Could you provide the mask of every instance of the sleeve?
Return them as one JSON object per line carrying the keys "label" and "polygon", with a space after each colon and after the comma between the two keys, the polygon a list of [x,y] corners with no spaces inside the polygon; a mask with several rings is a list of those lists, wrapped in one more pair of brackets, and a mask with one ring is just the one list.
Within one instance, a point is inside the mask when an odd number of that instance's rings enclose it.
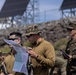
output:
{"label": "sleeve", "polygon": [[[72,59],[76,59],[76,45],[75,46],[74,49],[72,50]],[[76,43],[75,43],[76,44]]]}
{"label": "sleeve", "polygon": [[44,51],[44,56],[38,55],[37,60],[38,62],[44,66],[50,67],[54,66],[55,60],[55,54],[54,47],[49,43],[48,43],[44,45],[45,53]]}
{"label": "sleeve", "polygon": [[76,59],[76,55],[73,55],[72,59]]}

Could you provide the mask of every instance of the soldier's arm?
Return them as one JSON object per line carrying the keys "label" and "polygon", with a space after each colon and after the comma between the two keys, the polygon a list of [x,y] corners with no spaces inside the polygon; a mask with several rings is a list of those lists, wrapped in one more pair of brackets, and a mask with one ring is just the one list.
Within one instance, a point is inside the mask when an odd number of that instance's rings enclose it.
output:
{"label": "soldier's arm", "polygon": [[49,43],[48,43],[44,45],[45,50],[44,55],[46,57],[44,57],[40,55],[38,55],[37,59],[39,63],[43,65],[43,66],[52,67],[54,66],[55,62],[55,51],[53,46]]}

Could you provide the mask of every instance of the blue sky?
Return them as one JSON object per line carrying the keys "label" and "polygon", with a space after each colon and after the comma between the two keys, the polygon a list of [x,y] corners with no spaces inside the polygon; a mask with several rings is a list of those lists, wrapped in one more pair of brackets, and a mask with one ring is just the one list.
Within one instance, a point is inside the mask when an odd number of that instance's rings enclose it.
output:
{"label": "blue sky", "polygon": [[[46,20],[47,21],[47,20],[58,20],[61,17],[61,12],[59,10],[62,3],[63,2],[63,0],[39,0],[40,5],[39,5],[39,9],[41,13],[40,14],[41,19],[43,19],[45,21]],[[46,15],[46,17],[41,15]],[[44,11],[46,11],[45,13]],[[43,18],[42,18],[43,17]]]}
{"label": "blue sky", "polygon": [[44,11],[56,9],[60,8],[61,5],[63,0],[39,0],[40,6],[40,11]]}

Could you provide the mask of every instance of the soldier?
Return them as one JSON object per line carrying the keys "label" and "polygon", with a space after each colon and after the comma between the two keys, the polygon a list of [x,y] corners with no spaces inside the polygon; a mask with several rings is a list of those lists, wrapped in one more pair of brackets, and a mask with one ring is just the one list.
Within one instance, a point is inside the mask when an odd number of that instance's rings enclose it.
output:
{"label": "soldier", "polygon": [[67,75],[73,75],[71,74],[75,72],[75,75],[76,75],[76,24],[74,23],[70,23],[69,26],[65,27],[68,29],[70,35],[70,39],[67,44],[66,50],[65,51],[69,56],[69,58],[67,64]]}
{"label": "soldier", "polygon": [[40,35],[41,32],[40,31],[38,27],[39,26],[34,25],[36,26],[29,26],[26,31],[26,34],[25,34],[28,39],[29,40],[31,44],[33,49],[28,51],[28,52],[31,57],[31,61],[33,65],[32,64],[33,68],[33,75],[48,75],[50,67],[53,67],[55,62],[55,53],[53,45],[49,42],[43,39]]}
{"label": "soldier", "polygon": [[[8,56],[4,58],[4,62],[6,66],[6,70],[8,74],[6,74],[7,75],[26,75],[23,73],[17,72],[13,72],[13,67],[15,59],[14,54],[15,56],[16,52],[13,48],[12,46],[9,46],[11,50],[10,49],[10,53],[11,54],[7,55]],[[12,40],[21,45],[22,43],[22,34],[18,32],[14,32],[10,33],[10,34],[8,38],[10,40]],[[5,75],[5,74],[1,73],[3,74],[0,75]]]}
{"label": "soldier", "polygon": [[58,75],[66,75],[66,61],[62,58],[58,56],[56,56],[55,64],[53,68],[51,69],[50,74],[51,75],[53,75],[53,72],[55,68],[58,68]]}

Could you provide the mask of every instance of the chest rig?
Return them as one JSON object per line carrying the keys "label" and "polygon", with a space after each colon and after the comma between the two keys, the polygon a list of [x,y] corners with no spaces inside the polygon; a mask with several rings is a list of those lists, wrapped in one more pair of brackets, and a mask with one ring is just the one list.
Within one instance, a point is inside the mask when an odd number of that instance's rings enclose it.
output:
{"label": "chest rig", "polygon": [[76,55],[76,40],[72,40],[68,43],[67,52],[68,54],[74,56],[72,55]]}

